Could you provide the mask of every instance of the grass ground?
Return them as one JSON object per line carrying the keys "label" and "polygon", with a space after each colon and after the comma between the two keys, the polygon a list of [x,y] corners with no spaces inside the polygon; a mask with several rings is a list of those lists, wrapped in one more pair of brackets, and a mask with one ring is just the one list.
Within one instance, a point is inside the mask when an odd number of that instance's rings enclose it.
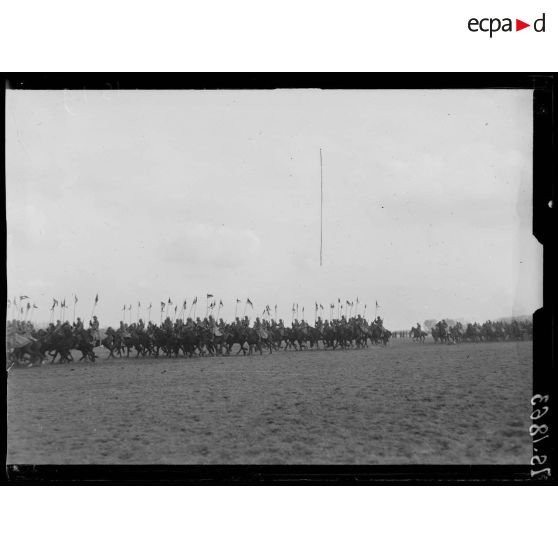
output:
{"label": "grass ground", "polygon": [[8,463],[50,464],[528,464],[532,453],[529,433],[532,387],[532,342],[448,345],[415,344],[407,340],[395,340],[389,348],[373,347],[365,350],[284,352],[247,357],[100,360],[93,364],[46,365],[40,368],[12,370],[8,380]]}

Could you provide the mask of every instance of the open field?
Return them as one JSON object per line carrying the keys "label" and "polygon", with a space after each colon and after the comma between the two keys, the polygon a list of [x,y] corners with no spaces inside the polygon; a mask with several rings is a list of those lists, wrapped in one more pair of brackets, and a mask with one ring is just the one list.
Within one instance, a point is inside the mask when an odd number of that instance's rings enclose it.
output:
{"label": "open field", "polygon": [[532,342],[447,345],[415,344],[407,340],[395,340],[389,348],[373,347],[366,350],[285,352],[249,357],[126,359],[12,370],[8,379],[8,463],[29,464],[501,464],[528,464],[532,453],[529,433],[532,387]]}

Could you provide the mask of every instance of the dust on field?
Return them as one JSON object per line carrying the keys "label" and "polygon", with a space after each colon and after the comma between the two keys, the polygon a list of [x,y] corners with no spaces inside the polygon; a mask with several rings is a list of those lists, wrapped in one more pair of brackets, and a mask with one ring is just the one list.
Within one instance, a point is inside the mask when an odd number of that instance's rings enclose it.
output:
{"label": "dust on field", "polygon": [[373,347],[365,350],[285,352],[247,357],[100,360],[93,364],[46,365],[40,368],[11,370],[8,381],[8,463],[51,464],[528,464],[531,456],[530,420],[532,387],[532,342],[440,345],[395,341],[389,348]]}

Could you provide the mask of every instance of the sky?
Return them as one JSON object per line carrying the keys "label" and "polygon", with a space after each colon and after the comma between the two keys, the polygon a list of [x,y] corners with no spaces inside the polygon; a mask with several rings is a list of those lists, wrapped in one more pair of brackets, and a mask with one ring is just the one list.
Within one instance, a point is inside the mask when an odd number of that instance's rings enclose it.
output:
{"label": "sky", "polygon": [[[76,314],[90,319],[96,293],[100,301],[95,309],[102,326],[118,324],[124,304],[145,319],[152,302],[151,320],[159,319],[160,302],[170,299],[180,307],[185,299],[189,315],[193,298],[198,297],[196,316],[205,316],[207,292],[223,302],[220,317],[233,319],[236,299],[253,301],[252,318],[277,304],[279,316],[290,322],[293,303],[313,321],[315,303],[324,305],[323,317],[329,317],[330,303],[359,300],[358,312],[373,318],[376,301],[387,328],[404,329],[427,319],[458,318],[470,321],[529,314],[542,305],[542,249],[532,234],[532,90],[422,90],[108,91],[6,91],[7,296],[28,296],[38,307],[33,316],[35,321],[48,321],[53,298],[67,301],[69,318],[77,295]],[[320,148],[323,154],[323,263],[320,267]]]}

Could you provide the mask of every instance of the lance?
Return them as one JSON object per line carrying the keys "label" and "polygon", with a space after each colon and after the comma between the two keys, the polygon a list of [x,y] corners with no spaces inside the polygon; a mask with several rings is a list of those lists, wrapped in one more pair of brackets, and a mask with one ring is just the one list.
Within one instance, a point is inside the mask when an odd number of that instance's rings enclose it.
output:
{"label": "lance", "polygon": [[125,312],[126,308],[124,304],[122,310],[123,313],[122,316],[122,321],[125,322]]}
{"label": "lance", "polygon": [[295,305],[293,302],[292,309],[292,313],[291,322],[294,322],[295,314]]}
{"label": "lance", "polygon": [[177,305],[175,305],[174,312],[174,321],[176,321],[177,309]]}
{"label": "lance", "polygon": [[219,319],[220,311],[220,310],[223,305],[221,298],[220,301],[218,308],[217,315],[217,319]]}
{"label": "lance", "polygon": [[150,319],[151,310],[152,306],[152,304],[151,302],[148,308],[148,322],[149,324],[151,320]]}
{"label": "lance", "polygon": [[298,320],[299,317],[299,306],[297,302],[296,307],[296,316]]}
{"label": "lance", "polygon": [[208,313],[209,305],[209,301],[210,297],[212,299],[214,298],[212,294],[208,293],[206,295],[206,316],[204,317],[207,317]]}
{"label": "lance", "polygon": [[28,314],[30,307],[30,303],[28,302],[26,307],[25,316],[25,321],[27,321]]}
{"label": "lance", "polygon": [[51,308],[50,314],[50,318],[49,322],[52,323],[53,323],[54,319],[54,303],[53,306]]}
{"label": "lance", "polygon": [[93,315],[97,304],[98,302],[98,293],[97,293],[95,298],[91,313],[91,320],[93,319]]}
{"label": "lance", "polygon": [[238,307],[239,299],[236,299],[235,310],[235,321],[237,317],[237,311]]}
{"label": "lance", "polygon": [[165,304],[163,303],[161,303],[160,320],[161,325],[163,321],[163,311],[165,307]]}
{"label": "lance", "polygon": [[165,315],[166,319],[168,316],[168,308],[171,303],[171,300],[169,296],[169,299],[165,307],[166,310]]}
{"label": "lance", "polygon": [[358,296],[356,300],[356,305],[355,316],[358,315],[358,309],[359,301]]}
{"label": "lance", "polygon": [[365,303],[364,310],[364,320],[366,317],[366,312],[367,306]]}
{"label": "lance", "polygon": [[[197,319],[196,318],[197,302],[197,297],[195,297],[193,304],[193,320]],[[192,307],[191,308],[192,310]]]}
{"label": "lance", "polygon": [[274,314],[275,320],[277,323],[277,305],[275,305],[274,310]]}
{"label": "lance", "polygon": [[302,320],[303,322],[305,318],[304,317],[304,307],[302,307]]}
{"label": "lance", "polygon": [[320,146],[320,266],[322,266],[323,256],[323,166],[322,153],[322,149]]}

